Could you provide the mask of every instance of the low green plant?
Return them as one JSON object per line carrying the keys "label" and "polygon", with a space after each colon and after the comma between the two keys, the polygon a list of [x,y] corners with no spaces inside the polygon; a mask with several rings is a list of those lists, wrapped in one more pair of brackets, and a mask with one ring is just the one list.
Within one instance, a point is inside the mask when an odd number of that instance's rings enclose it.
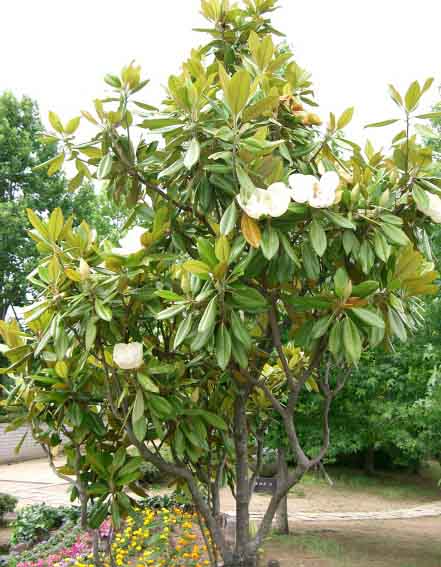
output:
{"label": "low green plant", "polygon": [[35,562],[42,558],[58,552],[63,549],[71,547],[76,541],[81,532],[81,528],[74,521],[67,521],[62,527],[54,532],[47,540],[36,545],[29,549],[13,555],[8,567],[24,562]]}
{"label": "low green plant", "polygon": [[4,522],[4,514],[9,513],[14,511],[17,504],[17,498],[11,495],[4,493],[0,493],[0,525]]}
{"label": "low green plant", "polygon": [[170,510],[174,508],[179,508],[185,511],[190,511],[192,508],[191,499],[182,492],[180,491],[175,491],[169,494],[149,496],[144,499],[140,502],[141,507],[151,509],[153,510],[166,509]]}
{"label": "low green plant", "polygon": [[49,534],[51,530],[58,528],[67,522],[76,523],[79,517],[80,512],[78,507],[53,507],[42,504],[37,504],[24,507],[18,512],[17,517],[13,525],[13,533],[11,539],[11,544],[38,542],[44,540]]}

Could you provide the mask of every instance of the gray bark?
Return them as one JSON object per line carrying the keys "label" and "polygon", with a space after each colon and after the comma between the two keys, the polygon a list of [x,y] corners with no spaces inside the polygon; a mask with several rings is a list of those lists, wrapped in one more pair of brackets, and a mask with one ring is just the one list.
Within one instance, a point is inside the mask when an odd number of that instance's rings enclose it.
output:
{"label": "gray bark", "polygon": [[245,389],[241,389],[237,394],[234,406],[234,436],[236,459],[236,536],[235,551],[236,561],[239,561],[238,565],[241,565],[247,555],[247,549],[250,538],[249,509],[249,504],[250,498],[248,473],[249,475],[248,456],[248,429],[246,415],[246,404],[248,393]]}
{"label": "gray bark", "polygon": [[[276,529],[277,533],[287,535],[289,534],[288,511],[288,497],[286,492],[280,502],[276,515]],[[278,473],[277,482],[282,488],[286,485],[288,474],[288,469],[286,461],[285,452],[284,448],[278,448]]]}

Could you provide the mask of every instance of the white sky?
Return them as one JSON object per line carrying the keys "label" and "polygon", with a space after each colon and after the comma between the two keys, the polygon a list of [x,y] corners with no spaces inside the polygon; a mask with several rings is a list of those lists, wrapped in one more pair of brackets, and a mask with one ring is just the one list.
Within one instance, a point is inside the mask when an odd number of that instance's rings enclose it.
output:
{"label": "white sky", "polygon": [[[49,109],[56,111],[64,121],[78,114],[80,109],[90,109],[92,100],[104,94],[105,88],[102,78],[106,72],[118,73],[121,67],[133,59],[140,63],[151,83],[145,91],[144,99],[159,102],[169,74],[176,72],[192,46],[203,42],[203,37],[191,29],[204,24],[199,12],[199,0],[6,0],[2,5],[0,91],[8,89],[19,95],[25,93],[38,101],[45,120]],[[356,106],[356,113],[349,134],[358,141],[366,135],[362,128],[366,123],[396,116],[395,104],[387,99],[387,83],[392,82],[402,91],[414,78],[422,81],[429,76],[434,76],[436,85],[441,85],[441,2],[437,0],[326,0],[280,0],[281,9],[274,16],[276,27],[285,33],[299,63],[312,73],[323,117],[332,109],[338,114],[348,106]],[[390,129],[372,130],[368,133],[372,139],[383,143],[387,134],[394,131],[393,125]],[[434,86],[426,99],[425,109],[439,97],[438,88]]]}

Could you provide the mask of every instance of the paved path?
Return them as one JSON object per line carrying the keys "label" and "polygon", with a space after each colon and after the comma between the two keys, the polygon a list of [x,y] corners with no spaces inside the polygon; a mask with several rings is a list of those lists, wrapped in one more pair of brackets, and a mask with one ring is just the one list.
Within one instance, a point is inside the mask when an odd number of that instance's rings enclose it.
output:
{"label": "paved path", "polygon": [[17,497],[19,501],[18,507],[22,507],[26,505],[38,503],[45,503],[53,505],[66,505],[70,502],[68,491],[69,485],[63,480],[53,473],[45,459],[39,459],[37,460],[27,461],[8,465],[0,464],[0,492],[5,492]]}
{"label": "paved path", "polygon": [[[406,509],[399,509],[381,512],[364,512],[306,513],[296,512],[294,513],[288,512],[288,518],[290,522],[316,522],[339,521],[383,520],[391,520],[441,516],[441,502],[437,502]],[[251,519],[256,520],[261,520],[264,514],[251,512]],[[233,519],[236,516],[234,511],[229,511],[225,514]]]}
{"label": "paved path", "polygon": [[[65,505],[69,503],[69,485],[54,474],[44,459],[5,465],[0,465],[0,492],[6,492],[15,496],[19,499],[19,507],[36,503],[45,503],[53,505]],[[339,521],[382,520],[391,520],[441,516],[441,500],[427,504],[423,504],[412,508],[370,512],[317,512],[313,513],[297,512],[288,512],[289,522],[316,522]],[[264,514],[257,512],[251,512],[252,519],[257,520],[261,519]],[[234,518],[236,513],[232,510],[225,511],[227,516]]]}

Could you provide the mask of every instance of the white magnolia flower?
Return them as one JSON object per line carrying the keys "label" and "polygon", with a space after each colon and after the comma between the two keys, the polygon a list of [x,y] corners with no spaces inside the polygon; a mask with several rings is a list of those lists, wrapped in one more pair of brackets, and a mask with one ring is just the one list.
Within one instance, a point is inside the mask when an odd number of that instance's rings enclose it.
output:
{"label": "white magnolia flower", "polygon": [[129,230],[125,237],[119,240],[120,248],[113,248],[112,252],[119,255],[126,256],[136,253],[142,250],[143,246],[141,242],[141,237],[147,230],[139,226],[136,226]]}
{"label": "white magnolia flower", "polygon": [[131,343],[121,343],[115,344],[113,352],[113,361],[122,369],[127,370],[139,368],[143,363],[143,345],[138,342],[133,342]]}
{"label": "white magnolia flower", "polygon": [[236,197],[240,206],[250,218],[258,219],[263,216],[280,217],[287,211],[291,197],[289,189],[281,182],[271,184],[266,190],[258,188],[257,187],[247,202],[243,202],[240,196]]}
{"label": "white magnolia flower", "polygon": [[427,208],[420,207],[417,203],[417,208],[424,214],[432,219],[437,224],[441,223],[441,198],[438,196],[428,192],[426,192],[428,199],[429,203]]}
{"label": "white magnolia flower", "polygon": [[315,208],[322,208],[331,206],[335,202],[336,196],[336,191],[340,182],[339,175],[335,172],[327,172],[319,179],[312,175],[294,174],[289,177],[289,183],[291,190],[291,195],[293,200],[299,203],[306,203]]}

